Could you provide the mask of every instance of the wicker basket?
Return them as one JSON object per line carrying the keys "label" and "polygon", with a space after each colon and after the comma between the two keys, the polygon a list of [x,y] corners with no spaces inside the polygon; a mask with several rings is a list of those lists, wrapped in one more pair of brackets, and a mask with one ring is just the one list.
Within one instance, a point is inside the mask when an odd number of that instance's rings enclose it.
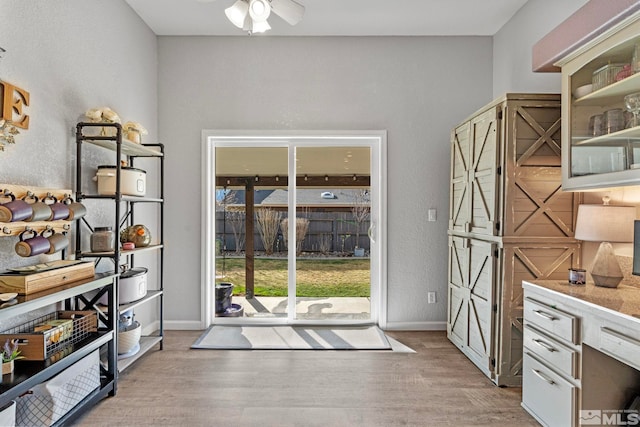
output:
{"label": "wicker basket", "polygon": [[140,323],[135,320],[131,325],[124,330],[118,332],[117,345],[118,350],[118,354],[124,354],[128,353],[139,343],[142,329]]}

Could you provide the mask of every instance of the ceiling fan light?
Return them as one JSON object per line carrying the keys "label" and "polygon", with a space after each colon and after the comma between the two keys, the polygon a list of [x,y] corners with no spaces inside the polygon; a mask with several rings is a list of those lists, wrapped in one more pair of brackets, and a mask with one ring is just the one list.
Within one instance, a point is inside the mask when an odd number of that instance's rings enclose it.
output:
{"label": "ceiling fan light", "polygon": [[251,17],[254,22],[266,22],[270,14],[271,10],[271,6],[267,0],[250,0],[249,5],[249,13]]}
{"label": "ceiling fan light", "polygon": [[301,21],[303,16],[305,12],[305,7],[301,4],[293,0],[270,0],[272,11],[279,16],[284,20],[291,25],[295,25]]}
{"label": "ceiling fan light", "polygon": [[272,29],[266,20],[264,21],[254,21],[253,24],[252,29],[252,33],[262,33],[266,31]]}
{"label": "ceiling fan light", "polygon": [[225,9],[225,13],[227,17],[235,26],[242,29],[245,22],[245,19],[249,11],[249,4],[244,0],[237,0],[233,5]]}

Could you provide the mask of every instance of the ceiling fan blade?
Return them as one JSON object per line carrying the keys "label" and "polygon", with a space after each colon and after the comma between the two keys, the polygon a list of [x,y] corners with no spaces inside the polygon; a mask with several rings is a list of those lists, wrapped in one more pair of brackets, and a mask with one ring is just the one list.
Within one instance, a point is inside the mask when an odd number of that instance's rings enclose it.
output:
{"label": "ceiling fan blade", "polygon": [[271,4],[272,11],[283,19],[291,25],[295,25],[300,22],[303,16],[305,11],[305,7],[301,4],[293,0],[270,0]]}

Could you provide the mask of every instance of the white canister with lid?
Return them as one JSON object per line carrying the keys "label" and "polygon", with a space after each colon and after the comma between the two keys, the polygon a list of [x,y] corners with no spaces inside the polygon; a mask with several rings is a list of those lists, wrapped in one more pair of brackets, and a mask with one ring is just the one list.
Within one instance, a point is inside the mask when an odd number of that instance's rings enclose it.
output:
{"label": "white canister with lid", "polygon": [[[123,165],[120,169],[120,191],[122,195],[141,196],[145,196],[146,192],[146,171],[136,168]],[[108,165],[100,165],[98,169],[97,173],[94,179],[97,183],[99,195],[114,195],[116,192],[116,178],[117,170],[116,166]]]}

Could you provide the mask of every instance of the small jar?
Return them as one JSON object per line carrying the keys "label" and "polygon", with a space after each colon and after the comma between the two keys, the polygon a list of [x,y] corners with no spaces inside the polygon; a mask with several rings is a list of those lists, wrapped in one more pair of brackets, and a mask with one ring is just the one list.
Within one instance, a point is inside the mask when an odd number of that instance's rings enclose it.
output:
{"label": "small jar", "polygon": [[114,250],[115,234],[112,230],[112,227],[96,227],[94,231],[91,236],[90,243],[91,241],[91,252],[108,252]]}
{"label": "small jar", "polygon": [[569,283],[572,285],[582,285],[586,284],[586,270],[582,269],[574,268],[570,268],[569,271]]}
{"label": "small jar", "polygon": [[613,133],[624,129],[625,125],[625,119],[624,114],[622,109],[617,108],[608,110],[603,113],[603,133],[606,134]]}

